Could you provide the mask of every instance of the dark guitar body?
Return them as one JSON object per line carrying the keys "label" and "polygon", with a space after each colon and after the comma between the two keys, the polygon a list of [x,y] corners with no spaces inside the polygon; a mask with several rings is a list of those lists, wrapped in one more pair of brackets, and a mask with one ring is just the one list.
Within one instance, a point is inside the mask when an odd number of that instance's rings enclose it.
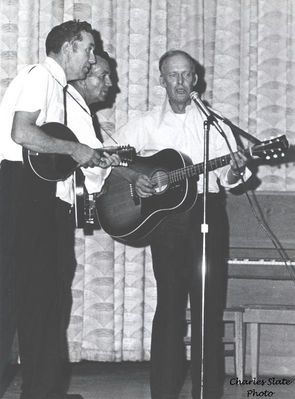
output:
{"label": "dark guitar body", "polygon": [[[105,184],[106,193],[100,196],[97,200],[97,211],[100,224],[103,229],[114,238],[122,242],[129,243],[141,243],[164,218],[170,214],[183,211],[192,207],[197,197],[197,186],[196,177],[189,179],[186,178],[176,184],[171,184],[167,186],[165,190],[148,198],[141,198],[137,197],[129,181],[112,171]],[[160,171],[168,172],[185,167],[192,164],[190,158],[172,149],[165,149],[149,157],[136,157],[134,163],[128,167],[138,172],[146,175],[150,177],[154,176]]]}
{"label": "dark guitar body", "polygon": [[[40,153],[23,148],[23,155],[24,163],[31,168],[38,177],[49,182],[55,182],[64,180],[70,176],[79,166],[77,162],[69,155],[65,154],[49,153]],[[72,142],[78,142],[78,140],[74,133],[66,126],[57,122],[52,122],[39,126],[48,136],[59,139]],[[136,155],[135,147],[125,146],[114,146],[112,147],[104,147],[94,149],[102,155],[105,151],[109,154],[118,154],[121,161],[121,165],[127,166],[132,161]]]}
{"label": "dark guitar body", "polygon": [[[23,148],[23,153],[24,163],[30,166],[36,175],[44,180],[56,182],[57,181],[64,180],[72,174],[77,167],[77,164],[70,155],[61,154],[39,153]],[[66,126],[56,122],[50,122],[41,126],[41,129],[47,134],[52,137],[73,142],[78,142],[78,140],[71,130]]]}

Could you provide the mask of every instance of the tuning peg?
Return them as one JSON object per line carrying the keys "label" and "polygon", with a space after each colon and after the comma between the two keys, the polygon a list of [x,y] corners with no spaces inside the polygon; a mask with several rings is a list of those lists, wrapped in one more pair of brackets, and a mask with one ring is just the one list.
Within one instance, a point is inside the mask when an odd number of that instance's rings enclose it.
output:
{"label": "tuning peg", "polygon": [[128,162],[124,161],[121,161],[119,165],[123,167],[127,167],[128,166]]}

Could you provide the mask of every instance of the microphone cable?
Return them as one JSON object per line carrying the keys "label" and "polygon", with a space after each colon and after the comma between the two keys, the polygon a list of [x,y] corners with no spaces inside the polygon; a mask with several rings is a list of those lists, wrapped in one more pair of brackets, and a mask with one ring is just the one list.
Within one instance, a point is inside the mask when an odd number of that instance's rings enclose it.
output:
{"label": "microphone cable", "polygon": [[[256,195],[252,189],[251,192],[252,199],[249,194],[245,189],[244,195],[246,195],[250,208],[260,227],[266,234],[269,239],[272,243],[275,249],[278,253],[288,272],[294,284],[295,284],[295,262],[291,259],[278,238],[277,237],[268,224],[266,220]],[[196,103],[207,118],[213,117],[217,117],[225,123],[231,126],[232,124],[229,120],[221,115],[221,114],[206,106],[200,98],[197,92],[191,92],[191,99]],[[234,160],[236,162],[233,156],[233,152],[230,144],[226,135],[221,133],[225,140],[230,153]],[[218,126],[217,130],[220,134],[220,130],[222,130],[215,119],[213,122],[213,126]],[[240,173],[240,177],[242,181],[243,186],[246,187],[246,182],[244,178],[242,173]],[[255,143],[260,143],[260,140],[248,134],[250,138],[252,138]],[[237,163],[236,164],[237,170],[239,170]]]}

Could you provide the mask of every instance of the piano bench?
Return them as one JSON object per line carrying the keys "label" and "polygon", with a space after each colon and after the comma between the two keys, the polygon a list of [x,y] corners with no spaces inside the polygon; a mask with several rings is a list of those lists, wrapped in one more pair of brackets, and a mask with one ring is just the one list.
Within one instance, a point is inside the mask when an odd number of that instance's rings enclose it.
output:
{"label": "piano bench", "polygon": [[[236,375],[238,379],[243,380],[244,372],[244,335],[243,314],[244,310],[243,307],[234,307],[230,308],[225,308],[223,315],[223,323],[234,323],[234,332],[233,337],[223,338],[223,343],[226,344],[230,343],[234,345],[233,353],[235,362],[235,369]],[[186,319],[188,326],[188,333],[185,339],[185,344],[189,346],[190,344],[190,325],[191,321],[190,310],[188,307],[186,315]]]}
{"label": "piano bench", "polygon": [[275,324],[295,325],[295,306],[291,305],[263,305],[249,304],[244,306],[244,312],[243,319],[244,323],[248,323],[250,326],[250,343],[251,365],[251,377],[256,379],[258,375],[259,361],[259,336],[260,324]]}

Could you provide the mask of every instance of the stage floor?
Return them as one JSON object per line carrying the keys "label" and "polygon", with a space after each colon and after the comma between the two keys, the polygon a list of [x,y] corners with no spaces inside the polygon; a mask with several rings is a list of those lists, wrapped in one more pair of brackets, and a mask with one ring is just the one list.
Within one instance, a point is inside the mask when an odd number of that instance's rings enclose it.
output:
{"label": "stage floor", "polygon": [[[72,377],[70,385],[69,393],[80,393],[86,399],[150,399],[148,379],[149,364],[147,362],[139,363],[130,362],[122,363],[110,363],[82,362],[72,366]],[[292,378],[288,377],[290,384],[288,385],[284,382],[283,377],[259,377],[259,381],[264,381],[263,385],[252,384],[250,376],[245,377],[246,384],[242,385],[235,384],[235,378],[231,376],[227,376],[224,385],[224,394],[222,399],[239,399],[261,397],[271,397],[274,399],[294,399],[295,380],[291,382]],[[20,372],[16,369],[13,376],[11,375],[10,381],[2,399],[19,399],[20,389]],[[190,377],[188,376],[179,399],[190,399]]]}

